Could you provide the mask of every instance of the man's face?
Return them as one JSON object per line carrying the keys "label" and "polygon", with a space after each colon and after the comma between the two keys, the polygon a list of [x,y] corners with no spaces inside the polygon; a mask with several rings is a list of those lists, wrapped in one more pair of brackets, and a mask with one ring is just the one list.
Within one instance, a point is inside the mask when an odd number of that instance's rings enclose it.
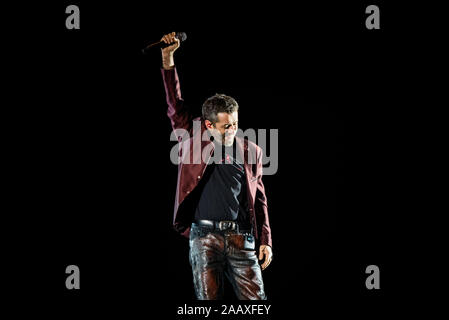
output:
{"label": "man's face", "polygon": [[230,114],[228,113],[221,112],[217,114],[218,121],[214,124],[208,120],[205,121],[207,127],[209,131],[216,141],[225,145],[226,146],[230,146],[233,144],[234,140],[238,127],[238,112],[236,111]]}

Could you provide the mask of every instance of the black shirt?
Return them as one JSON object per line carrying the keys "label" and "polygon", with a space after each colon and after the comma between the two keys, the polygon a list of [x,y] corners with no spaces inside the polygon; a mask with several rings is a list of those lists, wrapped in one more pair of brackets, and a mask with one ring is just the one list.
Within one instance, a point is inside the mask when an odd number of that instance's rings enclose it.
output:
{"label": "black shirt", "polygon": [[229,147],[214,142],[215,146],[214,154],[206,168],[202,181],[198,184],[199,194],[199,198],[195,212],[195,219],[204,219],[218,221],[224,220],[237,221],[243,225],[247,225],[247,189],[245,171],[242,159],[242,155],[236,151],[235,139],[233,145]]}

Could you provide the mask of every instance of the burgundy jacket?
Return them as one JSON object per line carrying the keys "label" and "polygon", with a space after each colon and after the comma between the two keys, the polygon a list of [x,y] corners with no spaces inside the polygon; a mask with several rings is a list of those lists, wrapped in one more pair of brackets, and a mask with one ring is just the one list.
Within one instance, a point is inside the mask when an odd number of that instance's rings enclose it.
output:
{"label": "burgundy jacket", "polygon": [[[179,79],[176,69],[166,70],[161,68],[166,94],[166,99],[168,106],[167,114],[170,119],[173,129],[183,129],[189,132],[188,136],[180,141],[179,152],[180,160],[190,156],[190,162],[179,160],[178,175],[173,224],[175,229],[185,237],[189,237],[190,228],[194,215],[194,208],[188,205],[186,199],[198,184],[204,173],[208,162],[213,154],[215,144],[210,141],[202,141],[201,137],[206,129],[203,118],[193,118],[185,106],[181,93]],[[256,237],[262,245],[272,246],[271,231],[269,222],[267,200],[264,185],[262,181],[262,149],[249,140],[236,137],[237,149],[243,155],[247,184],[248,206],[250,221]],[[193,146],[194,141],[201,143],[201,152],[197,152],[198,148]],[[194,123],[200,126],[200,130],[193,130]],[[202,157],[203,152],[206,156]]]}

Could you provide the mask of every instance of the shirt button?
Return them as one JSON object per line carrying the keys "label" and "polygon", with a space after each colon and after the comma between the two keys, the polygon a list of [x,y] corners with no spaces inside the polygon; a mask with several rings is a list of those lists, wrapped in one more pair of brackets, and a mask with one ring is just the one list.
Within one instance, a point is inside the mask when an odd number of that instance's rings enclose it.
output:
{"label": "shirt button", "polygon": [[198,179],[202,178],[200,177],[202,176],[198,176]]}
{"label": "shirt button", "polygon": [[191,191],[186,191],[187,194],[191,193],[189,192]]}

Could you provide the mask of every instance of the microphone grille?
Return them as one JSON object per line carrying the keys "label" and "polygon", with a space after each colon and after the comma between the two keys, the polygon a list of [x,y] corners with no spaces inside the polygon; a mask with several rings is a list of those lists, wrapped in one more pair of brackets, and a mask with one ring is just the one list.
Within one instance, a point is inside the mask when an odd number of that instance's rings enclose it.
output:
{"label": "microphone grille", "polygon": [[177,32],[176,34],[176,38],[180,40],[180,42],[182,42],[186,40],[187,38],[187,36],[185,32]]}

